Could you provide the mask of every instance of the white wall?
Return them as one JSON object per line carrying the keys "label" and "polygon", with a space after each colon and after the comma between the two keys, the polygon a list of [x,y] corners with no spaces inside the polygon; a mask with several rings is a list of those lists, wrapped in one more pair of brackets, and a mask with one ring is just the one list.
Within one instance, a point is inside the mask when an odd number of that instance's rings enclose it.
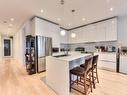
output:
{"label": "white wall", "polygon": [[13,43],[14,47],[13,50],[14,48],[14,58],[16,59],[21,63],[25,63],[25,46],[26,48],[25,44],[26,46],[25,37],[27,35],[31,35],[32,31],[31,33],[32,30],[31,21],[27,21],[20,29],[20,30],[15,34],[13,39],[15,39],[13,41],[14,45]]}
{"label": "white wall", "polygon": [[14,37],[14,59],[15,57],[17,61],[18,60],[20,63],[24,63],[24,52],[25,48],[24,50],[25,43],[23,37],[23,33],[24,31],[22,29],[16,33]]}

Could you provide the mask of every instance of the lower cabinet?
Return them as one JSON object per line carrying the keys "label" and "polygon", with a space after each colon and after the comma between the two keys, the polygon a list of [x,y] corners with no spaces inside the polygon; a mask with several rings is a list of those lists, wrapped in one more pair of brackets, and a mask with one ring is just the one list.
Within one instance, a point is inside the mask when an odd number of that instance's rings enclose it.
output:
{"label": "lower cabinet", "polygon": [[[98,68],[112,71],[116,71],[116,53],[94,53],[97,54],[99,55],[98,65]],[[120,58],[120,68],[119,66],[120,73],[122,73],[127,74],[127,55],[121,55]]]}
{"label": "lower cabinet", "polygon": [[97,63],[99,63],[98,67],[102,69],[112,71],[116,71],[116,62],[114,62],[106,60],[99,60],[99,62]]}
{"label": "lower cabinet", "polygon": [[99,57],[98,64],[98,68],[112,71],[116,71],[116,53],[98,53]]}
{"label": "lower cabinet", "polygon": [[127,56],[121,55],[120,58],[120,72],[126,74],[127,74]]}

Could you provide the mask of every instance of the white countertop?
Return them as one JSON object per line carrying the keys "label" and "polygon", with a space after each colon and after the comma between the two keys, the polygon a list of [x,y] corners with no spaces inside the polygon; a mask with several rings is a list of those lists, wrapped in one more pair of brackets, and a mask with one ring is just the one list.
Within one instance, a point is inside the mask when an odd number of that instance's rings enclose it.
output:
{"label": "white countertop", "polygon": [[[91,54],[84,54],[77,52],[69,52],[69,55],[68,56],[58,57],[53,57],[60,60],[68,61],[72,61],[80,58],[87,57],[91,56]],[[54,55],[54,56],[63,54],[61,53],[57,54]]]}
{"label": "white countertop", "polygon": [[94,52],[94,54],[116,54],[116,52]]}

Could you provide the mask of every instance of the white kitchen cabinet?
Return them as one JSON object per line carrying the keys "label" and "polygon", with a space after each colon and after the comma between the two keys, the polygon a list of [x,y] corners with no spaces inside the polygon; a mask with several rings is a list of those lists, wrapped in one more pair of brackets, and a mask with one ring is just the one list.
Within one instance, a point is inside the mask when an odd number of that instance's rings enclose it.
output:
{"label": "white kitchen cabinet", "polygon": [[96,42],[96,40],[98,37],[97,33],[95,32],[97,32],[97,28],[95,24],[91,25],[90,28],[89,32],[90,38],[88,38],[89,40],[89,42]]}
{"label": "white kitchen cabinet", "polygon": [[127,56],[121,55],[120,58],[120,72],[123,73],[127,74]]}
{"label": "white kitchen cabinet", "polygon": [[98,66],[99,68],[113,71],[116,71],[116,53],[94,53],[99,55]]}
{"label": "white kitchen cabinet", "polygon": [[67,44],[68,42],[68,38],[69,32],[68,31],[64,31],[67,33],[63,36],[59,33],[61,32],[58,33],[60,38],[60,43],[63,44]]}
{"label": "white kitchen cabinet", "polygon": [[33,19],[33,25],[34,29],[33,27],[33,33],[34,35],[38,35],[47,37],[51,37],[52,38],[53,46],[54,47],[60,47],[60,44],[63,43],[67,43],[67,36],[68,38],[67,33],[65,36],[61,36],[60,34],[60,30],[59,26],[46,21],[36,17],[36,18]]}
{"label": "white kitchen cabinet", "polygon": [[[112,19],[101,22],[93,24],[83,27],[69,31],[70,32],[69,37],[69,43],[78,43],[89,42],[93,42],[108,41],[112,41],[117,40],[117,19],[115,18],[113,19]],[[75,38],[71,38],[71,34],[72,32],[76,34],[76,37]]]}
{"label": "white kitchen cabinet", "polygon": [[[95,35],[96,37],[95,33],[96,35],[96,29],[95,25],[91,25],[89,26],[88,26],[80,28],[70,31],[68,32],[70,32],[69,35],[69,42],[72,43],[77,43],[90,42],[94,42],[95,40]],[[76,35],[76,37],[74,38],[71,37],[71,33],[75,33]]]}
{"label": "white kitchen cabinet", "polygon": [[117,19],[113,19],[109,20],[105,22],[106,24],[106,41],[112,41],[117,40]]}
{"label": "white kitchen cabinet", "polygon": [[[86,27],[80,28],[80,33],[78,35],[79,38],[77,38],[81,40],[78,40],[82,43],[85,42],[89,42],[89,27],[87,25]],[[78,33],[77,31],[76,33]]]}
{"label": "white kitchen cabinet", "polygon": [[[83,33],[83,31],[80,31],[80,29],[78,29],[78,31],[75,31],[75,30],[69,31],[69,43],[80,43],[81,41],[83,41],[81,33]],[[76,34],[76,37],[74,38],[71,37],[71,34],[74,33]],[[77,30],[77,29],[76,29]]]}
{"label": "white kitchen cabinet", "polygon": [[[53,47],[60,47],[60,44],[63,43],[71,43],[69,44],[78,43],[93,42],[108,41],[117,40],[117,20],[115,19],[113,19],[97,23],[93,24],[80,28],[79,28],[69,31],[68,30],[65,36],[61,36],[60,34],[60,30],[59,26],[48,22],[39,18],[34,18],[33,23],[34,23],[33,26],[34,24],[33,33],[31,34],[38,35],[39,35],[47,37],[51,37],[53,41]],[[76,37],[74,38],[71,37],[71,33],[75,33],[76,35]]]}
{"label": "white kitchen cabinet", "polygon": [[69,31],[68,36],[68,42],[69,44],[74,43],[74,39],[70,37],[72,36],[71,35],[72,31]]}
{"label": "white kitchen cabinet", "polygon": [[94,42],[95,40],[96,28],[96,26],[94,24],[92,25],[87,26],[85,32],[84,31],[85,39],[84,37],[85,42]]}
{"label": "white kitchen cabinet", "polygon": [[95,37],[96,35],[95,40],[95,42],[101,41],[105,41],[106,40],[105,36],[106,37],[105,33],[106,35],[106,29],[105,22],[99,22],[101,23],[97,23],[96,26],[96,30]]}

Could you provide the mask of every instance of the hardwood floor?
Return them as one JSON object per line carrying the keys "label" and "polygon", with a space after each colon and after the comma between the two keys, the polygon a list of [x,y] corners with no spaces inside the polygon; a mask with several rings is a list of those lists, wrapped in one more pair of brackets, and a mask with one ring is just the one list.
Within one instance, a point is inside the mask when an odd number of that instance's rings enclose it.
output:
{"label": "hardwood floor", "polygon": [[0,95],[56,95],[53,91],[44,84],[40,79],[40,75],[36,74],[38,75],[33,75],[31,76],[27,75],[27,74],[24,67],[15,60],[11,59],[12,60],[8,59],[6,59],[1,62],[0,63]]}
{"label": "hardwood floor", "polygon": [[[45,73],[38,74],[32,75],[27,75],[26,71],[23,65],[17,62],[16,60],[12,59],[2,59],[4,60],[0,61],[0,95],[58,95],[52,90],[42,81],[42,77],[46,76],[45,75]],[[100,82],[101,83],[97,84],[96,89],[93,90],[93,94],[92,92],[91,95],[127,95],[127,75],[119,74],[116,73],[103,70],[99,70],[99,76]],[[83,95],[73,91],[72,91],[71,95]]]}

